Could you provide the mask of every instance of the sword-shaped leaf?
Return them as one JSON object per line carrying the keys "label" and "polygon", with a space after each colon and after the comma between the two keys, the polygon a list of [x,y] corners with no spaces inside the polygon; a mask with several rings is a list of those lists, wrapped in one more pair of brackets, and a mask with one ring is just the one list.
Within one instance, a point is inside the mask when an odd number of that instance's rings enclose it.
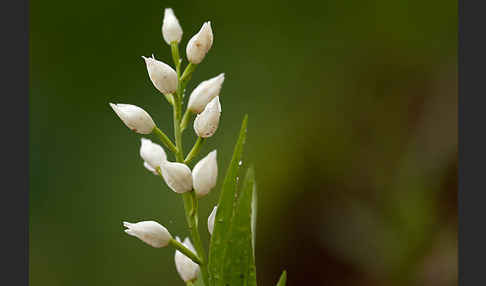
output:
{"label": "sword-shaped leaf", "polygon": [[210,242],[208,267],[209,273],[209,286],[216,285],[223,285],[223,267],[227,248],[230,246],[228,242],[229,232],[234,209],[234,203],[237,195],[238,183],[238,172],[241,166],[243,149],[246,138],[247,124],[248,115],[245,115],[241,127],[238,139],[235,146],[232,158],[226,173],[221,190],[217,212],[215,218],[213,233]]}
{"label": "sword-shaped leaf", "polygon": [[249,168],[245,177],[242,188],[239,194],[236,202],[235,209],[228,236],[228,246],[224,260],[223,275],[224,285],[239,286],[256,286],[256,271],[252,241],[252,197],[254,192],[255,184],[254,173],[253,168]]}

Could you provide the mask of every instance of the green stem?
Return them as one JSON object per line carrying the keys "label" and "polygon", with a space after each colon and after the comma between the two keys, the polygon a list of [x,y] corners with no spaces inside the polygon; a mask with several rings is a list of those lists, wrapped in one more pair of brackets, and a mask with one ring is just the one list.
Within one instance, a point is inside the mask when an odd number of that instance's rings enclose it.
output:
{"label": "green stem", "polygon": [[152,129],[152,134],[156,135],[162,142],[162,143],[174,153],[177,153],[177,149],[176,147],[165,133],[161,131],[158,127],[154,127],[153,131]]}
{"label": "green stem", "polygon": [[171,50],[174,63],[175,67],[176,67],[177,77],[180,78],[180,71],[181,61],[179,54],[178,43],[174,41],[175,42],[171,42],[170,47],[171,45]]}
{"label": "green stem", "polygon": [[187,281],[186,284],[186,286],[193,286],[194,284],[193,285],[192,281]]}
{"label": "green stem", "polygon": [[204,138],[200,137],[198,137],[193,147],[187,156],[184,161],[185,164],[188,164],[193,158],[197,156],[204,141]]}
{"label": "green stem", "polygon": [[189,63],[185,69],[181,77],[180,78],[177,92],[181,99],[182,98],[184,97],[184,91],[189,80],[191,79],[192,75],[192,74],[195,70],[197,66],[197,64]]}
{"label": "green stem", "polygon": [[182,137],[182,133],[180,129],[180,107],[181,109],[180,99],[177,95],[175,98],[176,103],[174,106],[173,111],[174,129],[174,133],[176,144],[177,151],[176,156],[177,163],[178,162],[183,162],[184,154],[183,155]]}
{"label": "green stem", "polygon": [[[202,245],[198,228],[198,217],[197,213],[198,205],[194,190],[182,194],[186,218],[191,235],[193,244],[201,261],[200,266],[202,276],[205,285],[209,286],[207,264],[205,260],[204,249]],[[182,143],[181,118],[182,98],[182,94],[187,83],[195,69],[196,65],[189,64],[186,68],[182,76],[179,81],[177,93],[174,97],[173,113],[174,125],[174,133],[177,151],[176,154],[176,161],[182,163],[184,162],[184,153]]]}
{"label": "green stem", "polygon": [[173,95],[169,93],[168,94],[164,94],[165,97],[169,104],[173,106],[174,104],[174,102]]}
{"label": "green stem", "polygon": [[198,202],[195,196],[195,191],[191,191],[182,194],[186,216],[186,218],[191,235],[192,241],[195,249],[202,262],[200,265],[201,272],[204,283],[207,286],[209,285],[208,278],[208,274],[207,263],[205,260],[205,251],[202,244],[198,228]]}
{"label": "green stem", "polygon": [[193,114],[191,110],[187,109],[186,110],[183,116],[181,123],[181,132],[183,132],[186,128]]}
{"label": "green stem", "polygon": [[185,69],[181,78],[182,83],[183,82],[185,81],[187,83],[190,79],[197,66],[197,64],[189,63]]}
{"label": "green stem", "polygon": [[200,258],[189,249],[181,243],[174,239],[171,239],[169,242],[172,246],[189,258],[194,262],[200,265],[201,264],[203,263]]}

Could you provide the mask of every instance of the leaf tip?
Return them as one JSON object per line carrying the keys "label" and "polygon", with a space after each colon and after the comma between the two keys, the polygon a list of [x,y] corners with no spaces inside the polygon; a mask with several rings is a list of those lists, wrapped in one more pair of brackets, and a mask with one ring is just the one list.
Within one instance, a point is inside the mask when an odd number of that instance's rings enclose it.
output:
{"label": "leaf tip", "polygon": [[285,286],[286,284],[287,277],[287,273],[286,270],[283,270],[283,271],[277,284],[277,286]]}
{"label": "leaf tip", "polygon": [[248,118],[248,114],[245,114],[242,122],[242,130],[244,129],[246,133]]}

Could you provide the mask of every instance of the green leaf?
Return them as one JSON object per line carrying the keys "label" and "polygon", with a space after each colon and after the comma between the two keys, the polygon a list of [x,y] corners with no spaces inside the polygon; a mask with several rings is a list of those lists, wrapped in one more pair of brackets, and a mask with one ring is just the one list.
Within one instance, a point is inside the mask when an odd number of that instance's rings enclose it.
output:
{"label": "green leaf", "polygon": [[286,271],[284,270],[281,275],[279,280],[276,286],[284,286],[286,285],[287,275]]}
{"label": "green leaf", "polygon": [[203,280],[203,279],[199,273],[198,278],[193,284],[195,286],[205,286]]}
{"label": "green leaf", "polygon": [[[256,181],[254,181],[252,198],[251,211],[251,224],[252,240],[253,256],[255,255],[254,251],[255,251],[256,230],[257,207],[258,206],[257,197],[257,190]],[[251,170],[254,167],[250,167]]]}
{"label": "green leaf", "polygon": [[256,286],[256,270],[254,258],[254,254],[252,244],[252,198],[254,191],[255,181],[253,168],[249,168],[245,177],[241,191],[237,199],[231,224],[228,236],[228,242],[230,246],[227,250],[224,259],[223,275],[224,285],[239,286]]}
{"label": "green leaf", "polygon": [[221,285],[224,283],[223,278],[223,268],[227,247],[229,246],[228,237],[233,214],[233,210],[238,184],[238,172],[240,168],[244,144],[246,139],[247,123],[248,116],[245,114],[241,127],[238,139],[235,146],[232,158],[224,179],[218,204],[218,207],[215,219],[214,227],[210,242],[209,257],[208,265],[210,285]]}

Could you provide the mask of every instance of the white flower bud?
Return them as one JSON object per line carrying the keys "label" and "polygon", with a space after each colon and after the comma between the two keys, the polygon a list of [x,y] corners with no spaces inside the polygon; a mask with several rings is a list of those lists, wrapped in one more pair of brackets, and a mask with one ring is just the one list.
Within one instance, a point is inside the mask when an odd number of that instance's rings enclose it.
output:
{"label": "white flower bud", "polygon": [[217,152],[218,151],[214,150],[205,157],[198,162],[193,169],[192,173],[193,181],[193,188],[197,196],[201,197],[208,194],[210,190],[216,186],[217,180],[218,170],[216,156],[217,158]]}
{"label": "white flower bud", "polygon": [[[182,253],[177,250],[176,249],[174,259],[177,271],[184,282],[187,282],[196,280],[199,270],[199,265],[194,262],[189,258]],[[193,253],[197,253],[191,242],[189,238],[185,238],[184,242],[182,244],[192,251]],[[180,242],[180,238],[176,237],[176,240]]]}
{"label": "white flower bud", "polygon": [[221,88],[225,78],[223,72],[217,76],[205,81],[201,82],[192,92],[189,99],[188,104],[188,109],[195,113],[201,113],[209,102],[217,96],[219,96]]}
{"label": "white flower bud", "polygon": [[166,43],[170,45],[173,42],[177,42],[178,44],[181,40],[183,32],[178,20],[174,14],[173,10],[170,8],[166,8],[164,12],[164,15],[162,29],[162,34],[164,39]]}
{"label": "white flower bud", "polygon": [[194,122],[194,128],[195,132],[199,137],[206,138],[210,137],[216,132],[219,122],[221,111],[221,106],[219,100],[219,95],[209,102],[202,113],[198,114]]}
{"label": "white flower bud", "polygon": [[153,247],[158,248],[167,246],[172,237],[171,235],[165,227],[154,221],[141,221],[143,222],[133,223],[123,222],[123,225],[126,227],[125,232],[130,235],[138,238]]}
{"label": "white flower bud", "polygon": [[145,138],[141,138],[141,140],[140,155],[145,162],[153,169],[154,169],[160,166],[163,162],[167,160],[166,154],[161,146],[155,143],[154,143],[150,140]]}
{"label": "white flower bud", "polygon": [[159,91],[165,95],[170,93],[174,93],[177,90],[178,80],[176,71],[171,67],[161,61],[156,60],[152,54],[152,58],[147,58],[143,56],[141,57],[145,60],[149,76],[151,80],[154,85]]}
{"label": "white flower bud", "polygon": [[143,134],[148,134],[152,133],[153,129],[155,128],[155,124],[150,115],[146,111],[139,107],[134,105],[126,104],[116,104],[110,103],[110,106],[128,128],[138,133]]}
{"label": "white flower bud", "polygon": [[208,218],[208,223],[207,221],[208,229],[209,233],[212,235],[214,228],[214,226],[215,218],[218,206],[215,206],[212,211]]}
{"label": "white flower bud", "polygon": [[155,175],[159,175],[158,174],[155,168],[152,168],[148,163],[144,161],[143,165],[144,167]]}
{"label": "white flower bud", "polygon": [[187,192],[192,190],[192,176],[191,171],[188,166],[182,163],[174,162],[170,162],[166,161],[161,165],[161,169],[162,175],[165,181],[171,190],[177,193],[182,193]]}
{"label": "white flower bud", "polygon": [[212,46],[213,40],[213,35],[210,22],[205,22],[198,33],[191,38],[188,43],[186,49],[186,55],[189,61],[194,64],[199,64],[204,58],[206,54]]}

